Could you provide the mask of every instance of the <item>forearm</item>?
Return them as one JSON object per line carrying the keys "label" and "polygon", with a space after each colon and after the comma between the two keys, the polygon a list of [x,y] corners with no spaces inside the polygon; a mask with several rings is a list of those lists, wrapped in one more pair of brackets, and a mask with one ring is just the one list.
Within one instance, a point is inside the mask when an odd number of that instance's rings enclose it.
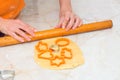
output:
{"label": "forearm", "polygon": [[1,27],[2,17],[0,17],[0,18],[0,37],[3,37],[5,35],[1,32],[1,28],[2,26]]}
{"label": "forearm", "polygon": [[72,11],[71,0],[59,0],[60,6],[60,11]]}

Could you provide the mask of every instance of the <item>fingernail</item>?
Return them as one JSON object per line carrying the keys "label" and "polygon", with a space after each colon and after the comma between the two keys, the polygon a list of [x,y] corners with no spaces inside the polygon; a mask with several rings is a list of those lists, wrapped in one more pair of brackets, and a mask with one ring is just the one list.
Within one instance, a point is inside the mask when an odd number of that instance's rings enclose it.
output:
{"label": "fingernail", "polygon": [[58,26],[53,27],[56,28],[58,28]]}
{"label": "fingernail", "polygon": [[37,29],[34,29],[35,32],[37,32]]}
{"label": "fingernail", "polygon": [[29,36],[29,38],[32,38],[32,36]]}
{"label": "fingernail", "polygon": [[67,32],[69,29],[66,29]]}
{"label": "fingernail", "polygon": [[73,28],[73,30],[77,28],[73,27],[72,30]]}
{"label": "fingernail", "polygon": [[55,27],[55,29],[57,28],[59,27]]}
{"label": "fingernail", "polygon": [[21,41],[22,42],[24,42],[23,38]]}
{"label": "fingernail", "polygon": [[65,26],[62,26],[63,29],[65,29]]}
{"label": "fingernail", "polygon": [[28,38],[28,42],[29,41],[32,39]]}
{"label": "fingernail", "polygon": [[38,30],[35,28],[31,29],[35,32]]}
{"label": "fingernail", "polygon": [[33,33],[31,37],[31,38],[35,36],[35,33]]}
{"label": "fingernail", "polygon": [[76,27],[72,27],[73,30],[77,28]]}

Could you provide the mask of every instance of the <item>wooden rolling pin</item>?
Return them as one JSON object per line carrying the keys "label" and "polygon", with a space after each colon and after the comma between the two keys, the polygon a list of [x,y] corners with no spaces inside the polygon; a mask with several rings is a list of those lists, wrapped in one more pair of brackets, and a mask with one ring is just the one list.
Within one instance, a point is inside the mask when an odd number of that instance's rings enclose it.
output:
{"label": "wooden rolling pin", "polygon": [[[111,28],[113,24],[112,25],[112,20],[105,20],[107,21],[96,22],[94,23],[84,24],[81,26],[73,30],[65,31],[67,30],[59,28],[57,29],[53,29],[41,31],[39,31],[35,33],[35,37],[32,38],[31,41],[39,40],[49,38],[63,36],[74,34],[80,33],[93,31],[97,30],[108,29],[106,28]],[[22,43],[9,36],[4,36],[6,37],[1,37],[0,40],[0,46],[6,46],[15,44]],[[26,41],[24,42],[29,42],[27,41]]]}

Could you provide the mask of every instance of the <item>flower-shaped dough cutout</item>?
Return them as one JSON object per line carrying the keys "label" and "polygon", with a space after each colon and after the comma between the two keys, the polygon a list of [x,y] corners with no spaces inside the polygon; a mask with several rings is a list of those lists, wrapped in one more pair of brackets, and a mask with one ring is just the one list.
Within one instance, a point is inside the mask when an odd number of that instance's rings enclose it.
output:
{"label": "flower-shaped dough cutout", "polygon": [[36,47],[36,49],[40,52],[48,49],[48,47],[47,43],[43,43],[41,40]]}

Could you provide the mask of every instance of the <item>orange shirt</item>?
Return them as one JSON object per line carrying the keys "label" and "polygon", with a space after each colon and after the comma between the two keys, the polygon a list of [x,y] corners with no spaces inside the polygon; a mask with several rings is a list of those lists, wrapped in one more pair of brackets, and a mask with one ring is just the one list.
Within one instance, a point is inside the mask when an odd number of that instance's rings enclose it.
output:
{"label": "orange shirt", "polygon": [[0,0],[0,17],[10,19],[16,18],[19,14],[23,8],[25,4],[24,1],[25,0]]}

